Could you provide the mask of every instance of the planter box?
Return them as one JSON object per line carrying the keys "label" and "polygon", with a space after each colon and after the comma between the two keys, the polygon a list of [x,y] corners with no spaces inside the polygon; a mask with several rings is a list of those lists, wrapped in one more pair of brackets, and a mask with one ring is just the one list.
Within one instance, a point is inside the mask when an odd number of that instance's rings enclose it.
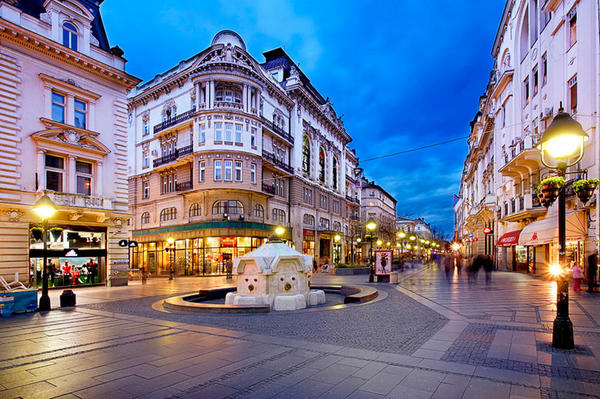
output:
{"label": "planter box", "polygon": [[129,276],[125,275],[121,276],[119,275],[115,275],[117,276],[110,276],[109,279],[109,283],[111,287],[122,286],[128,286]]}
{"label": "planter box", "polygon": [[335,274],[338,275],[356,275],[369,274],[369,267],[359,267],[355,268],[336,268],[335,270]]}

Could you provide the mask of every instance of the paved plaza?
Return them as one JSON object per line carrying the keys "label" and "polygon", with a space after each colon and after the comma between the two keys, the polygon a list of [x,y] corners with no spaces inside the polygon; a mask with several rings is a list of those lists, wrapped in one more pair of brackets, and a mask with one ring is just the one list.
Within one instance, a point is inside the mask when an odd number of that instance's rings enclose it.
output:
{"label": "paved plaza", "polygon": [[[128,287],[77,289],[78,305],[74,310],[56,310],[46,314],[19,315],[0,322],[0,398],[98,398],[313,398],[525,398],[600,397],[600,294],[571,293],[571,316],[575,329],[576,350],[570,351],[555,350],[550,345],[555,293],[551,282],[516,273],[494,273],[492,286],[486,286],[482,275],[476,284],[469,284],[464,274],[448,280],[434,265],[405,271],[398,286],[378,285],[380,296],[371,303],[344,305],[334,301],[327,306],[299,311],[248,315],[213,315],[164,311],[159,302],[165,297],[226,284],[224,278],[177,278],[173,281],[153,280],[143,286],[136,283]],[[313,277],[314,283],[364,283],[367,276],[341,277],[321,274]],[[58,305],[58,292],[53,292],[53,305]]]}

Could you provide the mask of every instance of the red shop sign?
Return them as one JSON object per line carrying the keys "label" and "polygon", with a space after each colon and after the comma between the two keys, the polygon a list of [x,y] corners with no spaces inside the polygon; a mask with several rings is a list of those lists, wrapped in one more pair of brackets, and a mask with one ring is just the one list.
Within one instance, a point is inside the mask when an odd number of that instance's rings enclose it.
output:
{"label": "red shop sign", "polygon": [[237,241],[236,237],[220,237],[220,246],[223,247],[236,247],[237,245]]}

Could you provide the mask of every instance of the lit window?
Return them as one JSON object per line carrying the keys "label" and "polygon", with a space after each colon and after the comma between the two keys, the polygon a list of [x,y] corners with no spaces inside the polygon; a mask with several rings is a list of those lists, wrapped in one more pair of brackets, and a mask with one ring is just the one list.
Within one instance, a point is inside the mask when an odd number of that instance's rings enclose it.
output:
{"label": "lit window", "polygon": [[222,142],[223,128],[222,123],[215,123],[215,142]]}
{"label": "lit window", "polygon": [[325,154],[324,150],[321,146],[319,149],[319,179],[323,184],[325,181]]}
{"label": "lit window", "polygon": [[82,101],[75,99],[74,102],[74,118],[75,126],[81,128],[85,129],[86,127],[86,103]]}
{"label": "lit window", "polygon": [[57,92],[52,92],[52,120],[57,122],[64,123],[65,121],[65,96],[61,94],[55,93]]}
{"label": "lit window", "polygon": [[76,161],[76,170],[77,192],[78,194],[91,195],[91,186],[92,168],[92,164],[90,163],[80,161]]}
{"label": "lit window", "polygon": [[235,181],[241,182],[242,180],[242,162],[240,161],[236,161],[235,164]]}
{"label": "lit window", "polygon": [[257,183],[256,172],[256,164],[251,164],[251,182],[252,184],[256,184]]}
{"label": "lit window", "polygon": [[77,30],[75,26],[68,22],[63,23],[63,45],[73,50],[78,51],[78,41]]}
{"label": "lit window", "polygon": [[200,161],[199,164],[199,180],[200,182],[204,182],[205,180],[205,170],[206,166],[205,161]]}
{"label": "lit window", "polygon": [[214,180],[217,181],[221,181],[222,179],[222,161],[218,160],[214,161]]}
{"label": "lit window", "polygon": [[46,189],[51,190],[57,192],[62,192],[63,190],[64,162],[64,158],[46,154],[45,159]]}

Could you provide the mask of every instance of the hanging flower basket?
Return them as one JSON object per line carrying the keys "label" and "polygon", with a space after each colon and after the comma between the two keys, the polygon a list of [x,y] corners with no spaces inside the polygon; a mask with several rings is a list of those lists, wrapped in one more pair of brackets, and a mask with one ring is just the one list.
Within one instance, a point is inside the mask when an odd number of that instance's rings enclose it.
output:
{"label": "hanging flower basket", "polygon": [[551,206],[552,202],[549,201],[545,199],[543,194],[540,190],[537,195],[541,205],[547,208]]}
{"label": "hanging flower basket", "polygon": [[590,179],[588,180],[580,180],[573,183],[573,188],[577,196],[581,202],[585,205],[589,201],[593,194],[597,186],[600,182],[600,180],[596,179]]}
{"label": "hanging flower basket", "polygon": [[63,232],[63,228],[57,227],[52,227],[54,228],[50,228],[49,230],[51,234],[54,239],[54,241],[58,241],[60,237],[61,237]]}
{"label": "hanging flower basket", "polygon": [[39,227],[32,227],[31,230],[31,235],[35,240],[40,241],[42,240],[43,234],[43,229]]}
{"label": "hanging flower basket", "polygon": [[542,194],[544,202],[544,206],[548,207],[551,206],[558,196],[562,187],[564,186],[565,182],[563,177],[552,177],[542,180],[538,186],[538,193]]}

